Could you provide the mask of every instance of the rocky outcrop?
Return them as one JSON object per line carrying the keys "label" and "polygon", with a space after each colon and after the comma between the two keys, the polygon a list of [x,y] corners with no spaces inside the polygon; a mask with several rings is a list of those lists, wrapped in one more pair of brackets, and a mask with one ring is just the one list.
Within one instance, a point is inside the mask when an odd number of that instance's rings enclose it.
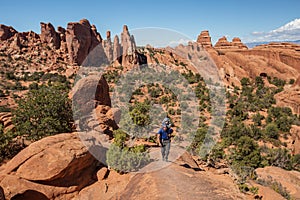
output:
{"label": "rocky outcrop", "polygon": [[259,45],[253,48],[256,49],[283,49],[290,50],[298,52],[300,51],[300,45],[298,44],[291,43],[287,42],[269,42],[271,43]]}
{"label": "rocky outcrop", "polygon": [[230,42],[229,42],[225,36],[224,36],[218,40],[214,47],[217,48],[230,48],[231,46]]}
{"label": "rocky outcrop", "polygon": [[88,55],[89,53],[93,51],[93,49],[101,43],[99,36],[99,34],[96,30],[94,26],[93,25],[93,29],[88,20],[84,19],[79,22],[74,22],[68,23],[66,33],[66,39],[68,51],[71,63],[75,63],[76,64],[81,65]]}
{"label": "rocky outcrop", "polygon": [[138,64],[139,58],[138,60],[138,55],[136,52],[136,46],[135,41],[133,36],[129,34],[128,28],[127,25],[124,25],[123,27],[123,31],[121,34],[121,38],[122,56],[122,65],[125,66],[131,66],[137,64]]}
{"label": "rocky outcrop", "polygon": [[107,31],[106,36],[106,40],[103,40],[102,43],[105,53],[107,57],[108,61],[112,62],[113,60],[113,48],[111,40],[111,35],[110,31]]}
{"label": "rocky outcrop", "polygon": [[2,24],[0,24],[0,41],[6,40],[14,36],[17,32],[13,27],[4,25]]}
{"label": "rocky outcrop", "polygon": [[211,38],[209,34],[209,31],[207,30],[205,30],[201,32],[197,39],[197,42],[201,44],[204,48],[211,48],[212,46]]}
{"label": "rocky outcrop", "polygon": [[121,46],[119,42],[119,37],[117,35],[114,37],[113,48],[113,61],[117,60],[120,64],[121,62]]}
{"label": "rocky outcrop", "polygon": [[41,27],[41,33],[40,35],[41,41],[46,43],[50,45],[50,47],[54,47],[55,49],[59,49],[60,47],[60,42],[61,44],[60,38],[61,40],[59,33],[56,32],[52,24],[50,23],[44,23],[42,22],[40,23]]}
{"label": "rocky outcrop", "polygon": [[283,91],[279,93],[274,96],[275,97],[277,106],[284,107],[289,107],[292,109],[293,113],[300,114],[300,94],[299,87],[293,87],[295,88],[290,88]]}
{"label": "rocky outcrop", "polygon": [[91,120],[89,125],[93,130],[97,130],[99,132],[107,134],[111,136],[112,136],[112,131],[118,129],[118,126],[115,120],[118,118],[118,111],[110,108],[112,107],[102,105],[98,105],[95,110],[95,114],[94,119],[96,119],[96,121]]}
{"label": "rocky outcrop", "polygon": [[238,48],[239,49],[248,49],[248,47],[244,44],[242,43],[240,38],[236,37],[232,39],[232,43],[231,43],[233,46]]}
{"label": "rocky outcrop", "polygon": [[14,126],[12,122],[12,114],[9,112],[3,112],[1,113],[0,114],[0,124],[4,125],[3,126],[4,132],[6,132],[10,130],[14,129]]}
{"label": "rocky outcrop", "polygon": [[57,29],[57,33],[59,34],[60,38],[60,39],[62,42],[66,42],[66,30],[62,27],[60,25]]}
{"label": "rocky outcrop", "polygon": [[292,125],[292,127],[290,131],[291,135],[291,139],[290,146],[288,144],[288,147],[290,147],[292,155],[295,155],[300,154],[300,127],[295,125]]}
{"label": "rocky outcrop", "polygon": [[22,46],[20,39],[19,34],[15,34],[13,37],[13,40],[10,46],[12,49],[16,50],[20,50]]}
{"label": "rocky outcrop", "polygon": [[232,42],[229,42],[225,36],[224,36],[218,40],[214,47],[215,49],[220,50],[224,50],[231,49],[229,50],[236,49],[238,50],[243,49],[248,49],[246,45],[243,44],[239,38],[233,38]]}
{"label": "rocky outcrop", "polygon": [[258,179],[262,180],[261,182],[269,183],[276,182],[281,184],[283,188],[287,188],[286,189],[289,193],[290,194],[292,199],[300,199],[300,172],[296,171],[288,171],[278,167],[266,167],[264,168],[259,168],[255,170],[258,176],[257,180]]}
{"label": "rocky outcrop", "polygon": [[180,161],[175,161],[177,162],[168,165],[163,163],[156,163],[161,165],[161,169],[150,173],[140,173],[135,175],[130,181],[123,192],[121,194],[122,198],[127,199],[138,199],[157,200],[164,199],[162,200],[173,199],[218,199],[226,200],[235,199],[246,199],[245,195],[243,195],[228,176],[220,175],[216,175],[208,171],[204,173],[197,167],[193,169],[194,162],[190,163],[185,161],[182,165]]}
{"label": "rocky outcrop", "polygon": [[7,199],[15,198],[24,199],[29,199],[35,195],[42,197],[41,199],[70,198],[75,195],[77,191],[90,184],[96,182],[95,177],[97,170],[97,161],[89,152],[80,140],[77,133],[70,133],[66,134],[61,134],[45,138],[30,145],[6,164],[1,167],[0,183],[4,190]]}

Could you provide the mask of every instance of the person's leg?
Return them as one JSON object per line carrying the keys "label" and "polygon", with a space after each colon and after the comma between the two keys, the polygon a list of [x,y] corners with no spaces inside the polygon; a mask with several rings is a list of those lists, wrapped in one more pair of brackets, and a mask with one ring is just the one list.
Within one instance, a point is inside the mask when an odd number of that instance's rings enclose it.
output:
{"label": "person's leg", "polygon": [[165,161],[168,161],[169,152],[170,148],[170,142],[167,142],[165,145]]}
{"label": "person's leg", "polygon": [[165,151],[166,145],[165,145],[162,143],[161,150],[162,158],[163,162],[165,158]]}

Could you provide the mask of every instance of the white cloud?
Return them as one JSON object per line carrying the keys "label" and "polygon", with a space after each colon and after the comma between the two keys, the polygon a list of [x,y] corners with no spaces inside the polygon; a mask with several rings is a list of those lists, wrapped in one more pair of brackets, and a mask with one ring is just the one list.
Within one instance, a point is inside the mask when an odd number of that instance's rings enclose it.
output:
{"label": "white cloud", "polygon": [[263,41],[289,41],[300,40],[300,19],[296,19],[274,30],[272,30],[268,32],[256,32],[250,33],[256,38],[252,41],[256,42]]}
{"label": "white cloud", "polygon": [[187,45],[191,40],[186,39],[182,38],[178,39],[180,40],[176,40],[170,41],[168,45],[166,46],[174,47],[179,45],[180,44]]}

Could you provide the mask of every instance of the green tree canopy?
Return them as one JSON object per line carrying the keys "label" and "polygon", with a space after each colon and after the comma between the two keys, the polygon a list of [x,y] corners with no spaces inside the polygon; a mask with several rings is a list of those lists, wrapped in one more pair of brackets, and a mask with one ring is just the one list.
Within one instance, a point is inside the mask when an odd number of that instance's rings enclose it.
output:
{"label": "green tree canopy", "polygon": [[56,86],[42,86],[37,89],[30,90],[25,97],[17,101],[18,105],[17,109],[13,111],[13,121],[15,125],[17,133],[20,135],[27,135],[29,139],[37,140],[43,137],[59,133],[70,132],[71,130],[73,118],[72,116],[71,101],[68,97],[68,93],[61,88],[63,87]]}

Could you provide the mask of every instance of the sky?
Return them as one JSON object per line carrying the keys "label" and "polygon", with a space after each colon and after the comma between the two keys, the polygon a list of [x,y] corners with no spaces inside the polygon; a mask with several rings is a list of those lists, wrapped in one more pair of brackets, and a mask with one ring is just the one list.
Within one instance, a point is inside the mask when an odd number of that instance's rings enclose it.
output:
{"label": "sky", "polygon": [[152,27],[173,31],[185,36],[182,40],[188,38],[195,41],[202,30],[208,30],[212,39],[213,45],[220,37],[225,36],[230,40],[235,37],[241,38],[243,42],[300,40],[300,0],[250,0],[246,1],[230,0],[186,0],[182,1],[176,0],[153,0],[149,1],[145,0],[109,1],[94,0],[94,1],[61,0],[43,1],[44,0],[10,1],[6,0],[1,2],[0,7],[0,24],[10,25],[20,32],[32,30],[40,34],[40,22],[51,22],[55,27],[59,26],[66,27],[68,22],[75,22],[85,18],[89,20],[91,24],[95,24],[103,38],[107,30],[111,31],[113,35],[120,33],[124,24],[128,25],[129,31]]}

